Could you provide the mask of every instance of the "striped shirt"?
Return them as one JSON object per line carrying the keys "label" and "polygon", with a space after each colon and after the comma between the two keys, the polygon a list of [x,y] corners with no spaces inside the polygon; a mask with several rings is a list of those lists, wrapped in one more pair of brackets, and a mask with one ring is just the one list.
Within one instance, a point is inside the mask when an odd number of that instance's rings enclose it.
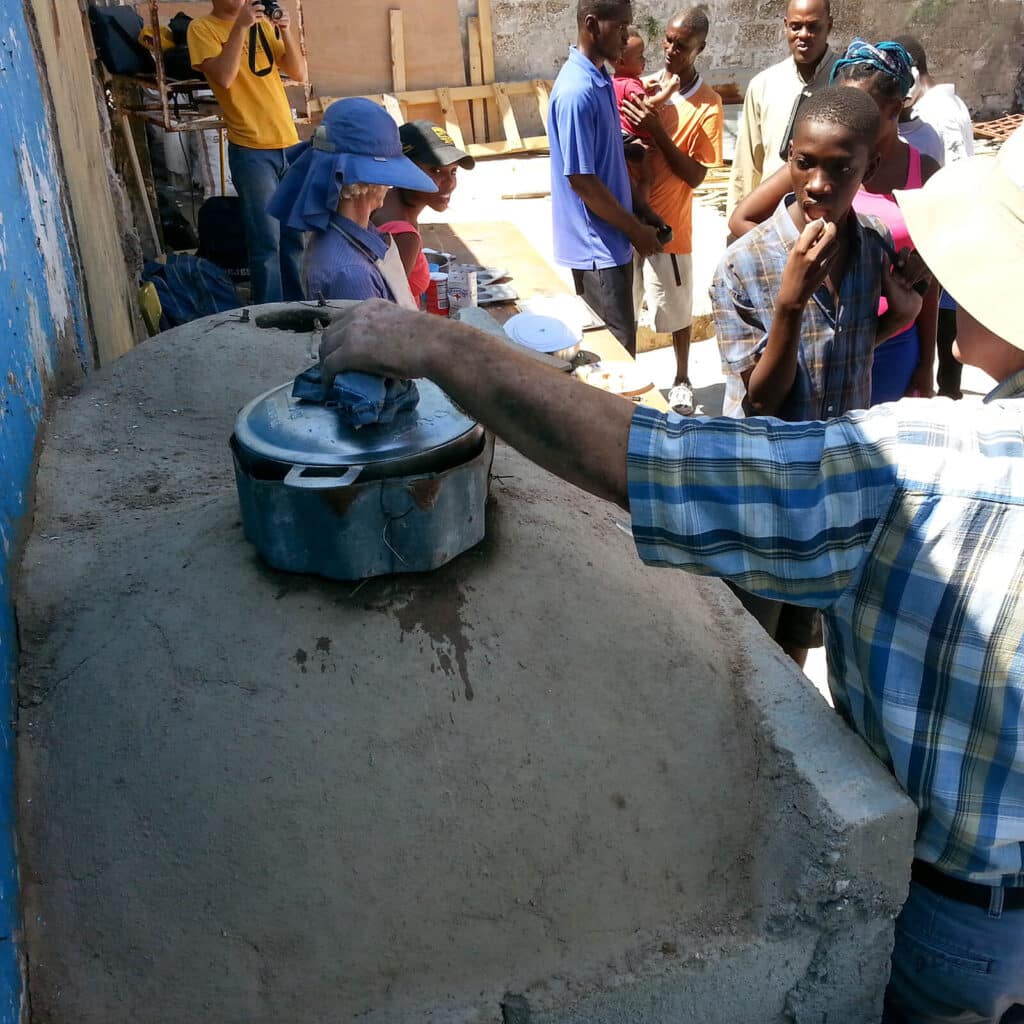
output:
{"label": "striped shirt", "polygon": [[911,399],[823,422],[789,424],[770,418],[695,420],[638,407],[628,441],[629,494],[635,541],[643,561],[729,579],[755,594],[823,610],[830,684],[836,709],[894,774],[920,811],[915,855],[954,877],[991,885],[1024,885],[1024,401],[1024,370],[995,389],[983,405]]}
{"label": "striped shirt", "polygon": [[[890,232],[877,218],[852,215],[848,264],[839,289],[838,312],[826,286],[817,288],[802,316],[796,379],[777,417],[792,422],[831,418],[870,405],[871,372],[877,327],[883,263],[887,258],[878,235],[891,244]],[[726,381],[724,412],[730,416],[744,416],[742,404],[746,391],[741,375],[754,367],[766,345],[787,260],[800,234],[787,209],[796,197],[791,194],[780,203],[771,218],[730,245],[715,274],[710,291],[719,350]]]}

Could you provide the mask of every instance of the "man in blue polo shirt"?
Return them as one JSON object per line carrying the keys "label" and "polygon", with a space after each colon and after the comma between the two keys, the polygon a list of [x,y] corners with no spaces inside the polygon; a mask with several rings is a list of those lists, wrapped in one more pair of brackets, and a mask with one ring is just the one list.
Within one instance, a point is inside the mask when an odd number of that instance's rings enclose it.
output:
{"label": "man in blue polo shirt", "polygon": [[551,159],[554,254],[557,263],[572,268],[576,288],[632,356],[636,351],[636,330],[632,296],[633,248],[642,258],[661,250],[655,227],[643,223],[632,213],[633,205],[620,128],[620,120],[611,78],[603,65],[616,61],[625,43],[632,14],[631,4],[620,0],[579,0],[577,7],[578,41],[556,78],[550,98],[548,131]]}

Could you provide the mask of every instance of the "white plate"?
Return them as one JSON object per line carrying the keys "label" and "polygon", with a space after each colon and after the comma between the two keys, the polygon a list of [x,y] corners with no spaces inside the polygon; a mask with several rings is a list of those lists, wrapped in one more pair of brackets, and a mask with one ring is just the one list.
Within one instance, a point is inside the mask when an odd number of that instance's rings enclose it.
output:
{"label": "white plate", "polygon": [[639,396],[651,390],[654,386],[648,374],[639,368],[634,362],[625,360],[606,360],[587,366],[580,367],[576,372],[578,378],[595,387],[627,397]]}
{"label": "white plate", "polygon": [[576,333],[560,320],[556,318],[529,313],[520,313],[513,316],[503,325],[505,331],[513,340],[535,351],[549,353],[556,352],[576,346],[582,338],[582,332]]}
{"label": "white plate", "polygon": [[514,302],[519,298],[518,293],[511,286],[503,284],[492,284],[484,287],[478,286],[477,299],[477,305],[484,306],[499,303]]}

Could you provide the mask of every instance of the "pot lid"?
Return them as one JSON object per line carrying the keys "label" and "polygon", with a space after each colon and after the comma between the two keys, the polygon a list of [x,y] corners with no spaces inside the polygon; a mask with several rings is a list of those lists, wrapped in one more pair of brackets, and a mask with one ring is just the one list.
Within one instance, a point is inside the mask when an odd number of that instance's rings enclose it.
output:
{"label": "pot lid", "polygon": [[283,463],[313,466],[339,466],[379,464],[443,449],[476,428],[476,423],[457,408],[444,392],[429,380],[418,380],[419,401],[415,408],[399,413],[389,425],[365,425],[357,430],[343,423],[335,409],[293,398],[291,394],[293,382],[289,381],[251,400],[239,413],[235,422],[235,436],[238,443],[252,455]]}
{"label": "pot lid", "polygon": [[505,332],[515,341],[535,351],[550,353],[574,346],[579,343],[582,337],[582,331],[575,332],[561,320],[551,316],[523,312],[512,316],[503,325]]}

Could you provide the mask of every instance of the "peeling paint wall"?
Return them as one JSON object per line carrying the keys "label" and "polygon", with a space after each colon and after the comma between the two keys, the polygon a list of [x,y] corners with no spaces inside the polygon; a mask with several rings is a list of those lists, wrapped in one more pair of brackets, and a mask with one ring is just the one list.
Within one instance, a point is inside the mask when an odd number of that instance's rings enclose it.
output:
{"label": "peeling paint wall", "polygon": [[43,94],[33,37],[20,0],[0,0],[0,1024],[12,1024],[21,1018],[23,1000],[18,946],[19,924],[13,800],[13,675],[16,665],[16,632],[11,605],[10,574],[29,503],[35,447],[46,393],[52,383],[80,376],[91,361],[60,183],[59,164]]}
{"label": "peeling paint wall", "polygon": [[[836,45],[844,45],[856,34],[877,40],[906,31],[919,37],[928,52],[930,66],[937,79],[954,82],[973,112],[999,115],[1015,106],[1015,88],[1024,63],[1024,4],[1019,0],[915,0],[897,3],[886,0],[844,0],[834,3]],[[555,76],[575,35],[575,0],[491,0],[496,72],[499,81]],[[785,0],[703,0],[713,27],[700,65],[713,83],[735,82],[744,87],[752,74],[786,56],[780,28]],[[634,21],[655,43],[647,48],[649,67],[657,62],[661,51],[657,43],[669,18],[691,5],[682,0],[634,0]],[[475,0],[458,0],[463,15],[475,13]]]}

